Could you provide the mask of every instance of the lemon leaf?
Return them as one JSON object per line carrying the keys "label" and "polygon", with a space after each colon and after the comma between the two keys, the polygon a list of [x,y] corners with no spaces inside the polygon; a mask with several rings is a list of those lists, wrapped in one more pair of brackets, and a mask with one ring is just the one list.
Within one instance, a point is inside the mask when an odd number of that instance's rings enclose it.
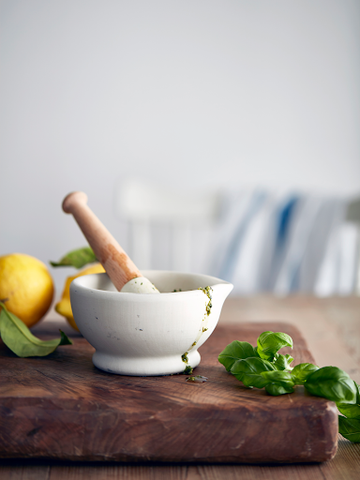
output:
{"label": "lemon leaf", "polygon": [[69,252],[57,262],[50,261],[49,263],[54,267],[68,266],[72,266],[79,269],[88,264],[93,263],[97,261],[96,257],[93,251],[90,247],[82,247],[84,248],[77,249]]}
{"label": "lemon leaf", "polygon": [[4,303],[0,302],[2,309],[0,315],[0,332],[2,340],[13,353],[20,357],[41,356],[45,356],[51,353],[60,345],[72,344],[72,342],[60,329],[61,336],[59,339],[55,339],[44,341],[34,336],[26,325],[16,316],[7,310]]}
{"label": "lemon leaf", "polygon": [[61,329],[59,329],[61,336],[59,345],[69,345],[73,343]]}

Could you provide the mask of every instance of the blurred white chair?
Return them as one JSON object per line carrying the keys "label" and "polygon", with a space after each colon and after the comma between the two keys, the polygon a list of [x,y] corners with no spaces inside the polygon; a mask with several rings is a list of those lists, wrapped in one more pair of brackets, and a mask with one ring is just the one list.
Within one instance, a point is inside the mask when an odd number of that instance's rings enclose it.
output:
{"label": "blurred white chair", "polygon": [[116,214],[125,224],[122,232],[128,231],[128,242],[124,247],[140,269],[159,269],[205,273],[227,280],[234,284],[233,294],[242,295],[270,292],[280,295],[285,295],[296,292],[313,293],[320,296],[347,295],[355,291],[360,295],[360,269],[359,256],[360,234],[360,199],[352,201],[345,198],[284,191],[274,192],[261,189],[232,189],[217,191],[191,191],[156,185],[144,180],[129,180],[120,183],[116,190]]}
{"label": "blurred white chair", "polygon": [[351,223],[355,226],[356,232],[358,238],[357,251],[357,264],[355,284],[355,293],[360,296],[360,198],[354,198],[349,204],[347,210],[346,217],[346,221]]}
{"label": "blurred white chair", "polygon": [[[219,212],[220,204],[220,195],[216,191],[202,192],[190,191],[156,185],[144,180],[133,179],[121,182],[116,186],[115,197],[115,209],[118,216],[128,222],[129,234],[128,253],[140,269],[160,268],[154,257],[154,242],[159,242],[164,257],[167,252],[169,261],[165,264],[165,268],[177,271],[193,271],[201,262],[194,262],[194,256],[199,255],[199,249],[196,249],[196,235],[199,231],[206,232],[215,222]],[[154,233],[155,227],[167,229],[167,244],[161,237],[156,240]],[[164,266],[164,261],[160,267]]]}

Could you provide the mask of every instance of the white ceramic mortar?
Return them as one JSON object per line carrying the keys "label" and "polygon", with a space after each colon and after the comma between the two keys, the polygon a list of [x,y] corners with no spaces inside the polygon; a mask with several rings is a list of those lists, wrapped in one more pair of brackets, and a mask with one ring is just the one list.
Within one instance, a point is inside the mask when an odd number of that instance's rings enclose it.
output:
{"label": "white ceramic mortar", "polygon": [[[117,292],[106,273],[88,275],[77,278],[71,283],[70,292],[72,310],[76,324],[83,335],[96,350],[93,356],[93,363],[98,368],[111,373],[140,376],[173,374],[183,372],[186,366],[196,367],[200,362],[200,355],[197,350],[209,337],[216,327],[224,301],[233,288],[232,284],[211,276],[162,271],[144,271],[143,275],[156,285],[162,294],[158,295]],[[210,316],[206,314],[206,307],[210,298],[199,288],[212,287],[212,304]],[[185,353],[189,361],[184,362],[183,357]]]}

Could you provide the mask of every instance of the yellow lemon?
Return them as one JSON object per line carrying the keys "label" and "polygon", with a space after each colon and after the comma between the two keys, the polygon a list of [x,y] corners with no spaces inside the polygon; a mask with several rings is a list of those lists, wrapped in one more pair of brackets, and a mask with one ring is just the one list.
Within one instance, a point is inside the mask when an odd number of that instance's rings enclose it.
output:
{"label": "yellow lemon", "polygon": [[78,277],[85,275],[97,273],[101,273],[106,272],[100,263],[97,263],[93,265],[82,270],[77,274],[73,276],[67,277],[61,299],[55,306],[55,309],[58,313],[66,318],[71,326],[75,329],[78,330],[78,329],[73,317],[70,300],[70,285],[73,280]]}
{"label": "yellow lemon", "polygon": [[29,327],[33,326],[36,323],[45,315],[51,305],[54,293],[54,285],[53,280],[45,264],[39,260],[29,255],[16,253],[5,255],[0,257],[0,301],[6,301],[6,308],[18,317]]}

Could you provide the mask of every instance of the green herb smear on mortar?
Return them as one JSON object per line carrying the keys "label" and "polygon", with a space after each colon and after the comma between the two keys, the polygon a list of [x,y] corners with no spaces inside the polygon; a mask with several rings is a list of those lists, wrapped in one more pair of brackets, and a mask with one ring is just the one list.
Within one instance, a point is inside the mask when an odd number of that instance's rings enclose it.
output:
{"label": "green herb smear on mortar", "polygon": [[262,333],[257,340],[257,346],[253,347],[250,343],[235,340],[231,343],[220,353],[218,360],[225,368],[247,387],[265,388],[269,395],[279,395],[293,393],[295,385],[303,385],[308,392],[335,402],[340,413],[339,418],[339,433],[351,442],[360,442],[360,400],[359,385],[351,379],[347,373],[337,367],[329,366],[320,368],[310,363],[303,363],[292,368],[290,365],[294,359],[289,354],[283,355],[277,352],[284,347],[293,347],[293,342],[290,336],[284,333],[267,331]]}
{"label": "green herb smear on mortar", "polygon": [[[182,356],[182,361],[186,364],[188,364],[188,356],[189,352],[192,348],[196,346],[202,334],[207,331],[207,321],[209,316],[211,312],[212,304],[212,297],[211,292],[213,291],[211,287],[209,286],[203,288],[199,286],[198,290],[200,290],[206,295],[208,299],[205,305],[205,313],[200,327],[198,336],[192,344],[190,348]],[[189,365],[186,365],[185,369],[183,373],[186,374],[190,374],[193,372],[193,368]],[[173,291],[176,292],[176,290]]]}

